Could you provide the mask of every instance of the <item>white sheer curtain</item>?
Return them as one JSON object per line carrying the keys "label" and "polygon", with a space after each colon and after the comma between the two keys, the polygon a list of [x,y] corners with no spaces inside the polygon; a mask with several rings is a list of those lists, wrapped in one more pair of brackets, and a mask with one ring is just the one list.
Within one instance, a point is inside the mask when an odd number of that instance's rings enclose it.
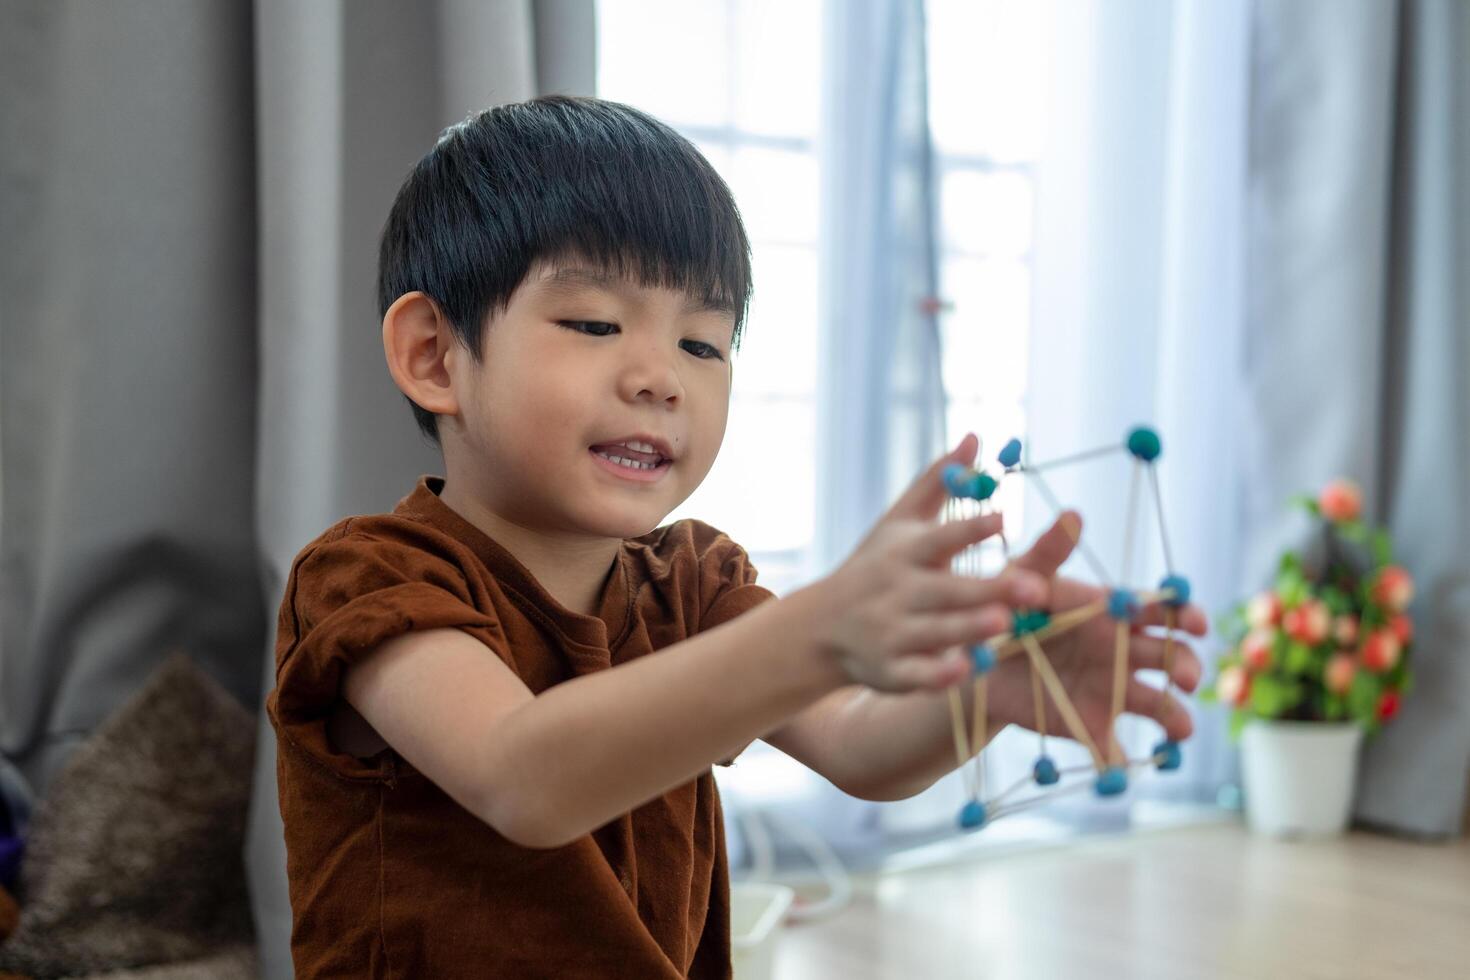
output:
{"label": "white sheer curtain", "polygon": [[[1074,2],[1060,3],[1046,22],[1050,72],[1043,146],[1038,162],[1036,228],[1024,433],[1033,462],[1120,442],[1131,425],[1145,423],[1158,428],[1165,448],[1158,468],[1167,530],[1177,568],[1191,579],[1196,600],[1212,615],[1238,595],[1240,577],[1239,518],[1241,491],[1235,436],[1242,324],[1240,247],[1245,183],[1249,21],[1246,5],[1191,1],[1177,4]],[[1090,794],[1060,800],[1024,826],[986,831],[1007,839],[1046,833],[1052,817],[1067,825],[1125,824],[1137,802],[1159,799],[1210,800],[1231,776],[1233,760],[1216,712],[1195,712],[1196,734],[1185,746],[1181,772],[1144,774],[1122,801],[1097,802]],[[1126,457],[1087,462],[1048,473],[1048,485],[1062,503],[1083,513],[1087,543],[1113,576],[1120,573],[1130,472]],[[951,823],[962,793],[953,774],[916,799],[881,806],[881,823],[896,832]],[[1010,729],[987,749],[986,776],[992,793],[1028,772],[1039,747],[1033,733]],[[1166,571],[1152,510],[1141,510],[1131,585],[1148,587]],[[1119,724],[1119,739],[1133,757],[1145,755],[1160,735],[1154,723],[1126,716]],[[1055,513],[1047,501],[1028,485],[1022,543],[1030,543]],[[1063,764],[1087,761],[1081,748],[1053,740],[1048,747]],[[1096,582],[1091,566],[1075,556],[1063,572]],[[1208,664],[1213,649],[1207,640],[1195,646]]]}

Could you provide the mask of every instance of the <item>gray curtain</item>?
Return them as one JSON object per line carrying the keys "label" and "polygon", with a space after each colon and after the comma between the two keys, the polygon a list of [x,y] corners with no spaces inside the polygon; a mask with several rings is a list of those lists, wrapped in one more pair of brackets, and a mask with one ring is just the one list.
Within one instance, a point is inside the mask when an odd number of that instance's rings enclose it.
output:
{"label": "gray curtain", "polygon": [[[3,0],[0,4],[0,379],[0,750],[38,797],[72,750],[176,647],[181,648],[255,711],[272,681],[274,618],[288,565],[302,545],[343,515],[390,509],[420,473],[439,471],[439,453],[422,440],[384,365],[374,291],[377,236],[397,185],[445,126],[489,105],[548,92],[592,94],[595,74],[593,0],[452,0],[406,5],[392,2],[96,3]],[[262,716],[248,856],[264,976],[290,977],[289,923],[271,733]]]}
{"label": "gray curtain", "polygon": [[1257,0],[1254,8],[1247,257],[1247,389],[1241,399],[1249,414],[1248,570],[1257,585],[1269,575],[1275,553],[1303,532],[1300,523],[1283,521],[1283,501],[1340,473],[1361,482],[1370,519],[1386,523],[1418,587],[1414,604],[1416,689],[1397,720],[1366,748],[1355,813],[1365,823],[1418,835],[1450,835],[1463,826],[1470,759],[1470,415],[1470,5],[1460,0]]}

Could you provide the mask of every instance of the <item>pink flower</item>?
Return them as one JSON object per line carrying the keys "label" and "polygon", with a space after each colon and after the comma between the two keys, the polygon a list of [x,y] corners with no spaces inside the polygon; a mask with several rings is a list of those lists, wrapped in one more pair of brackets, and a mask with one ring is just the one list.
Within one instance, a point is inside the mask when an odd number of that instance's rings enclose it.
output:
{"label": "pink flower", "polygon": [[1339,615],[1334,621],[1332,629],[1333,637],[1338,644],[1344,647],[1351,647],[1357,642],[1359,630],[1358,618],[1350,614]]}
{"label": "pink flower", "polygon": [[1283,615],[1282,624],[1284,630],[1294,639],[1312,646],[1322,642],[1327,636],[1331,625],[1330,613],[1324,603],[1318,600],[1307,600],[1294,609],[1288,611]]}
{"label": "pink flower", "polygon": [[1340,653],[1333,656],[1328,662],[1324,676],[1324,681],[1328,690],[1335,694],[1341,695],[1346,694],[1350,687],[1357,670],[1357,666],[1352,655],[1347,653]]}
{"label": "pink flower", "polygon": [[1414,628],[1412,620],[1405,614],[1399,613],[1391,617],[1387,627],[1392,631],[1401,644],[1407,645],[1412,642],[1414,634]]}
{"label": "pink flower", "polygon": [[1414,583],[1408,572],[1398,565],[1384,567],[1379,573],[1372,590],[1373,599],[1394,612],[1402,612],[1411,602],[1414,592]]}
{"label": "pink flower", "polygon": [[1323,516],[1329,521],[1338,522],[1356,519],[1361,514],[1361,491],[1353,481],[1343,478],[1330,481],[1320,493],[1318,503]]}
{"label": "pink flower", "polygon": [[1375,673],[1382,673],[1392,669],[1398,662],[1401,652],[1401,644],[1392,630],[1386,628],[1373,631],[1365,639],[1360,653],[1360,657],[1364,667]]}
{"label": "pink flower", "polygon": [[1244,704],[1249,696],[1251,681],[1249,674],[1238,665],[1231,665],[1221,671],[1217,680],[1217,692],[1222,702],[1238,707]]}
{"label": "pink flower", "polygon": [[1275,630],[1268,628],[1258,628],[1250,631],[1241,642],[1241,655],[1247,670],[1257,672],[1268,669],[1271,664]]}
{"label": "pink flower", "polygon": [[1268,591],[1260,593],[1251,599],[1247,605],[1246,616],[1249,625],[1256,628],[1274,627],[1279,623],[1282,610],[1282,605],[1279,598],[1273,593]]}

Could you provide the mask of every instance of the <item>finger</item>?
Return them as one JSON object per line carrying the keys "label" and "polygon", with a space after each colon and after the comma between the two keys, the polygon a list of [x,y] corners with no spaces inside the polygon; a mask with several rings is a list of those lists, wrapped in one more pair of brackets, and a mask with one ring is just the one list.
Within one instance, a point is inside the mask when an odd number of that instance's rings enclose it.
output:
{"label": "finger", "polygon": [[934,613],[911,616],[904,620],[890,637],[893,650],[907,654],[927,654],[956,645],[968,646],[979,643],[1008,629],[1012,622],[1012,616],[1005,606],[990,604],[979,609]]}
{"label": "finger", "polygon": [[887,691],[906,691],[918,689],[939,690],[948,688],[970,676],[972,669],[969,653],[964,649],[951,649],[939,654],[916,654],[899,658],[890,664]]}
{"label": "finger", "polygon": [[909,552],[918,564],[930,567],[945,567],[960,551],[999,532],[1003,525],[1003,516],[996,511],[956,521],[942,523],[926,531],[915,538]]}
{"label": "finger", "polygon": [[1046,577],[1054,575],[1076,547],[1080,539],[1082,524],[1080,516],[1074,511],[1069,510],[1062,513],[1049,529],[1039,538],[1028,551],[1014,559],[1014,564]]}
{"label": "finger", "polygon": [[1011,568],[994,577],[977,577],[937,571],[923,571],[918,573],[911,587],[913,597],[906,607],[913,612],[926,612],[978,607],[990,603],[1006,604],[1013,607],[1046,608],[1051,595],[1048,581],[1027,570]]}
{"label": "finger", "polygon": [[947,466],[955,464],[970,466],[975,460],[979,445],[978,438],[972,433],[967,433],[954,450],[932,463],[907,489],[885,514],[882,521],[896,518],[907,519],[930,520],[936,516],[949,495],[944,483],[942,474]]}
{"label": "finger", "polygon": [[[1208,620],[1203,610],[1197,605],[1189,604],[1176,611],[1176,628],[1196,636],[1204,636],[1208,630]],[[1150,626],[1167,626],[1166,614],[1169,608],[1162,601],[1149,604],[1141,609],[1135,623],[1135,627]]]}
{"label": "finger", "polygon": [[[1187,692],[1194,692],[1202,676],[1202,664],[1194,650],[1187,644],[1176,639],[1173,643],[1171,679],[1181,689]],[[1150,636],[1137,636],[1130,639],[1129,666],[1131,670],[1147,669],[1164,670],[1166,639]]]}
{"label": "finger", "polygon": [[1163,690],[1134,679],[1129,682],[1125,695],[1125,711],[1131,714],[1149,718],[1162,725],[1168,738],[1179,742],[1193,734],[1193,722],[1183,703]]}

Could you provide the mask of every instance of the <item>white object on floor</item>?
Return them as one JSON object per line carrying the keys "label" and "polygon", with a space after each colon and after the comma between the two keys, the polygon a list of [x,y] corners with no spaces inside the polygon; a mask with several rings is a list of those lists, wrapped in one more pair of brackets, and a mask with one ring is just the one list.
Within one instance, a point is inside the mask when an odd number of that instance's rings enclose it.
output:
{"label": "white object on floor", "polygon": [[752,882],[738,882],[731,885],[731,937],[734,980],[771,980],[774,974],[774,959],[776,943],[782,930],[782,923],[795,897],[794,889],[783,885]]}

